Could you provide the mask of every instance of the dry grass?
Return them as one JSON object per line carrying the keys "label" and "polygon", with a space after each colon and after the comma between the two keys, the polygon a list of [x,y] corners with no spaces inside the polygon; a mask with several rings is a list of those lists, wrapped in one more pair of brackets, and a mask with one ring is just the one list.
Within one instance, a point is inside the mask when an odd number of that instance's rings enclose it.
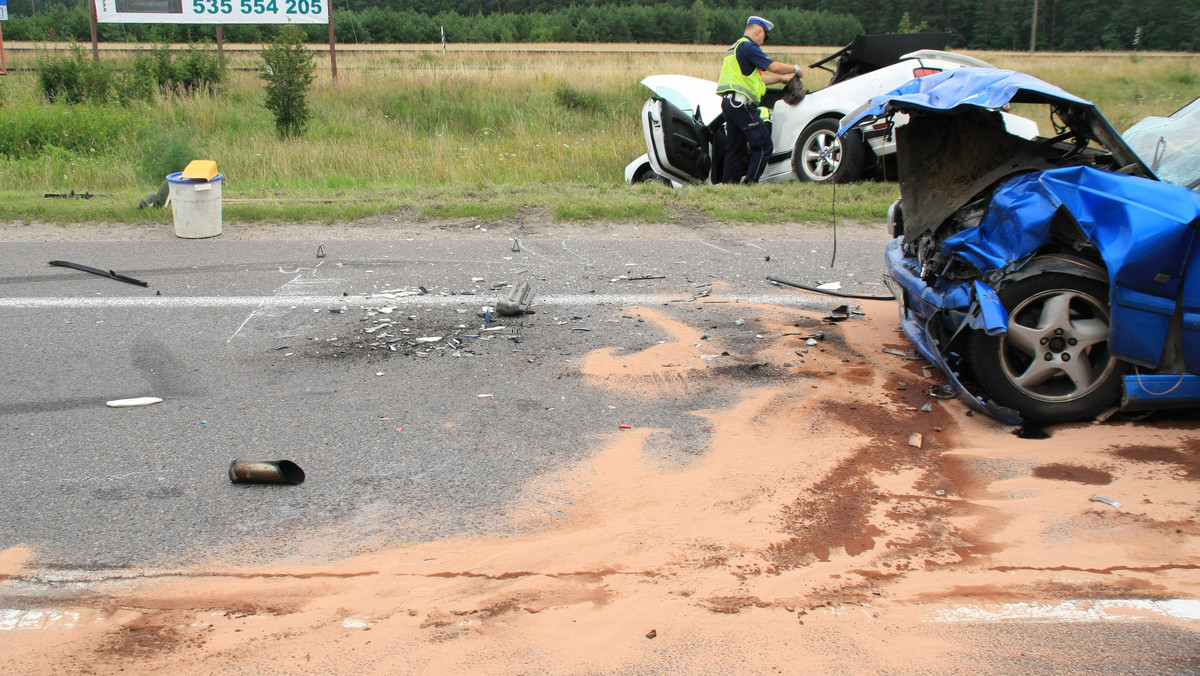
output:
{"label": "dry grass", "polygon": [[[413,189],[434,188],[437,195],[454,194],[458,186],[514,186],[525,199],[542,199],[571,210],[569,195],[588,185],[601,189],[589,196],[596,214],[613,196],[599,193],[621,186],[624,164],[646,151],[636,116],[646,95],[638,81],[651,73],[677,73],[712,79],[724,46],[650,45],[538,45],[451,45],[444,55],[437,45],[342,46],[338,53],[339,78],[329,78],[327,47],[313,44],[321,70],[310,94],[315,118],[304,138],[281,142],[275,138],[272,119],[262,104],[262,82],[257,76],[259,45],[225,45],[231,79],[217,96],[160,97],[139,113],[150,125],[187,130],[197,155],[215,159],[228,178],[228,197],[319,196],[342,190],[395,197]],[[1033,54],[1010,52],[969,52],[996,66],[1028,72],[1095,102],[1120,131],[1147,115],[1168,115],[1196,95],[1200,58],[1193,54]],[[137,174],[137,146],[84,157],[54,154],[33,160],[0,162],[0,185],[48,192],[120,190],[151,184]],[[671,196],[673,204],[730,215],[742,207],[716,191],[694,190]],[[19,72],[0,80],[0,112],[19,98],[37,97],[33,75]],[[881,217],[895,187],[884,184],[864,188],[861,214]],[[771,55],[788,62],[813,63],[836,48],[769,48]],[[651,215],[662,211],[664,193],[636,192],[622,210]],[[9,66],[17,70],[32,64],[32,45],[6,45]],[[102,45],[103,57],[121,62],[129,45]],[[823,199],[806,186],[795,185],[793,203]],[[819,71],[805,77],[809,88],[823,86],[828,76]],[[777,208],[772,218],[791,217]]]}

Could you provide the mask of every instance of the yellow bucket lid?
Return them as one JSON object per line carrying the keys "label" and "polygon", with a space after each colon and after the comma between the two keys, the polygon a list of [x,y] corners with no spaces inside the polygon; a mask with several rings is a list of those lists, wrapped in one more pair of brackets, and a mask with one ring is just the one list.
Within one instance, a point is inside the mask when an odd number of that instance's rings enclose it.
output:
{"label": "yellow bucket lid", "polygon": [[186,166],[181,175],[181,179],[190,180],[209,181],[216,177],[219,173],[215,161],[207,160],[193,160]]}

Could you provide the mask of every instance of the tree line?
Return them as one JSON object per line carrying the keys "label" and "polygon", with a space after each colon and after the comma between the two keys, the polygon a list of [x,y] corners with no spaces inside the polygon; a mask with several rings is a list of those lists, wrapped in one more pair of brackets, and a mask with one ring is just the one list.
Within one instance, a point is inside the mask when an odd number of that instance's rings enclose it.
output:
{"label": "tree line", "polygon": [[[1028,50],[1031,46],[1034,0],[802,0],[762,0],[749,8],[743,0],[631,0],[567,2],[560,0],[333,0],[335,37],[342,44],[440,42],[443,27],[450,43],[618,42],[696,44],[725,44],[739,37],[748,14],[763,14],[776,23],[771,45],[845,45],[857,34],[929,30],[949,33],[951,48],[992,50]],[[1172,0],[1039,0],[1037,11],[1037,51],[1135,50],[1200,51],[1200,3],[1178,3]],[[91,40],[86,0],[8,0],[10,19],[3,28],[6,39],[36,41]],[[213,26],[157,24],[100,24],[99,40],[119,42],[193,42],[213,39]],[[222,30],[225,41],[254,43],[272,40],[280,27],[268,25],[228,25]],[[301,26],[310,42],[326,40],[326,26]]]}

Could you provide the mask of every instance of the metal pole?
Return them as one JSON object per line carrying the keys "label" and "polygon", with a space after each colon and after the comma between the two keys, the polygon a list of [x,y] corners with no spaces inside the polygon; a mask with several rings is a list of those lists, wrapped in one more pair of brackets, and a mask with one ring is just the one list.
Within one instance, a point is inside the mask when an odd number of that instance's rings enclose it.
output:
{"label": "metal pole", "polygon": [[98,61],[99,57],[98,52],[97,21],[97,12],[95,0],[89,0],[90,27],[91,41],[92,39],[93,58]]}
{"label": "metal pole", "polygon": [[1030,52],[1032,53],[1036,52],[1037,29],[1038,17],[1038,0],[1033,0],[1033,9],[1032,22],[1030,46]]}
{"label": "metal pole", "polygon": [[0,75],[6,75],[6,65],[3,41],[2,28],[0,28]]}
{"label": "metal pole", "polygon": [[333,81],[337,80],[337,70],[334,27],[334,16],[333,18],[334,9],[332,0],[329,0],[328,5],[329,12],[328,31],[331,71]]}
{"label": "metal pole", "polygon": [[215,30],[215,34],[219,58],[219,67],[223,70],[225,67],[225,61],[223,51],[223,40],[222,25],[217,23]]}

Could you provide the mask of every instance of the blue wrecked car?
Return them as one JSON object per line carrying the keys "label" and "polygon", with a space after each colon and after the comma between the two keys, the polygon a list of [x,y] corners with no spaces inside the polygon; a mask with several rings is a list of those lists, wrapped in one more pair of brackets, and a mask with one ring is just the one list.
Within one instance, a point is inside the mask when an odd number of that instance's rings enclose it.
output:
{"label": "blue wrecked car", "polygon": [[[1111,126],[1092,103],[1028,75],[1004,70],[974,68],[949,71],[911,81],[847,115],[838,133],[906,114],[908,123],[895,128],[900,196],[888,214],[894,239],[888,244],[886,284],[900,303],[903,330],[926,358],[945,372],[958,396],[972,407],[1005,422],[1062,422],[1092,418],[1117,409],[1131,411],[1200,405],[1200,197],[1195,176],[1176,176],[1177,185],[1162,180]],[[1052,133],[1031,139],[1008,134],[1000,113],[1020,103],[1021,116],[1040,108]],[[1179,147],[1164,138],[1155,146]],[[1200,166],[1186,159],[1175,166]]]}

